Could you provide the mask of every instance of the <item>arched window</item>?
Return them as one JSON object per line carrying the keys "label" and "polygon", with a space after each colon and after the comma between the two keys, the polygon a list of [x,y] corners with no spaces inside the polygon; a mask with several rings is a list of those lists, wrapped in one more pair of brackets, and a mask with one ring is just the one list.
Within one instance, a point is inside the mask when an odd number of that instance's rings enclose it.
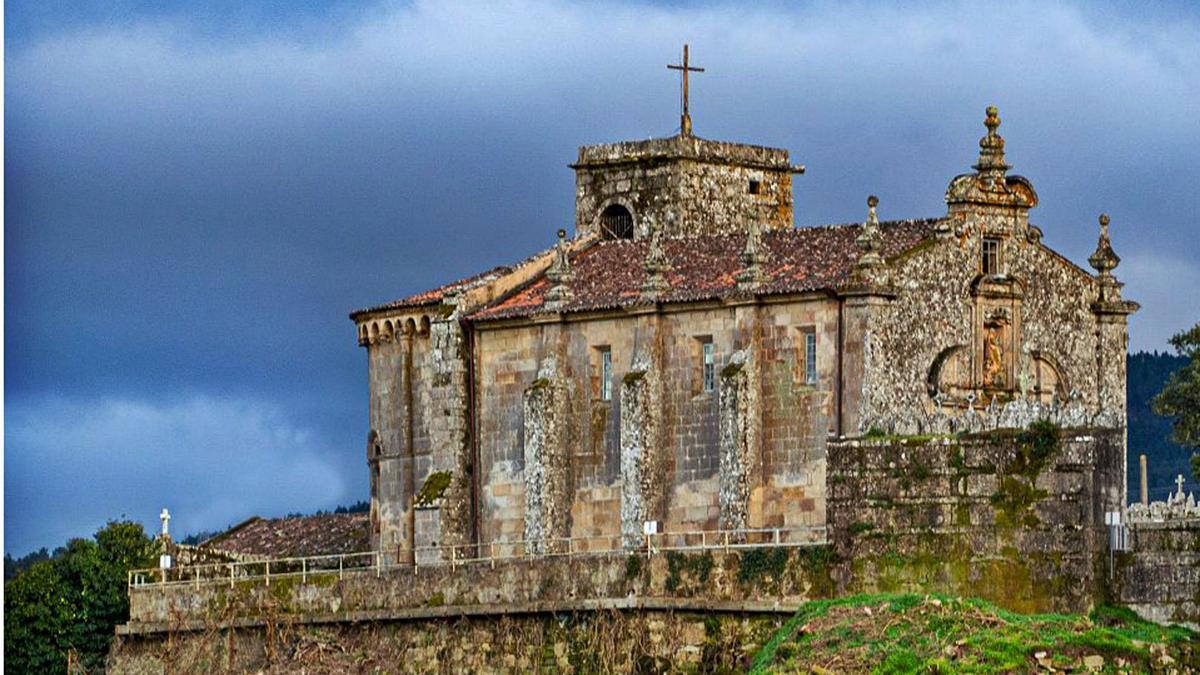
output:
{"label": "arched window", "polygon": [[613,204],[604,209],[600,218],[600,230],[602,239],[606,240],[627,239],[633,239],[634,235],[633,217],[627,208],[618,204]]}

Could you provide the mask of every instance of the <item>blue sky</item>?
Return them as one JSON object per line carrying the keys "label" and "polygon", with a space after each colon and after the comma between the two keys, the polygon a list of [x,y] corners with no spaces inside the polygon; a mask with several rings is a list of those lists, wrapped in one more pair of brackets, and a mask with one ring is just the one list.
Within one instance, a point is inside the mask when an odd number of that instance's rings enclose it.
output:
{"label": "blue sky", "polygon": [[5,8],[5,548],[17,554],[85,534],[120,514],[152,523],[162,505],[173,509],[176,532],[219,528],[247,517],[332,507],[367,497],[365,360],[346,312],[504,262],[545,246],[573,217],[573,176],[567,167],[580,144],[670,135],[677,126],[677,82],[665,66],[688,40],[695,61],[709,70],[694,80],[692,109],[697,135],[786,147],[809,171],[795,183],[798,226],[862,220],[866,194],[879,194],[883,218],[939,216],[946,183],[974,161],[985,105],[999,105],[1010,163],[1033,182],[1043,202],[1032,215],[1050,244],[1082,264],[1095,245],[1097,213],[1109,212],[1127,296],[1144,303],[1131,328],[1132,349],[1165,349],[1167,336],[1200,320],[1200,229],[1194,217],[1200,136],[1194,104],[1200,93],[1200,14],[1188,4],[900,3],[700,4],[517,2],[462,3],[222,2],[7,2]]}

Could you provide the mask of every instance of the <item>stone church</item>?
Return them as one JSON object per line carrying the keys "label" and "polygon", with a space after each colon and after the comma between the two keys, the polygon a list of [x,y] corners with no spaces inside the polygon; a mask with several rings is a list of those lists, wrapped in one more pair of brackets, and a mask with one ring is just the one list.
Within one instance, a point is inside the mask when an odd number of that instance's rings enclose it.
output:
{"label": "stone church", "polygon": [[783,149],[708,140],[693,135],[687,109],[675,137],[581,147],[575,162],[576,208],[573,231],[559,230],[555,245],[524,260],[350,315],[369,360],[370,426],[367,445],[373,544],[396,563],[482,550],[529,553],[607,549],[638,544],[647,530],[665,533],[778,530],[785,536],[813,536],[826,524],[826,441],[870,434],[945,434],[1021,426],[1046,417],[1064,426],[1125,427],[1126,318],[1138,305],[1122,298],[1105,215],[1089,272],[1046,246],[1028,215],[1039,199],[1029,179],[1009,173],[997,109],[988,107],[974,169],[949,180],[945,214],[925,219],[879,220],[877,199],[870,196],[862,224],[794,227],[793,179],[804,172]]}

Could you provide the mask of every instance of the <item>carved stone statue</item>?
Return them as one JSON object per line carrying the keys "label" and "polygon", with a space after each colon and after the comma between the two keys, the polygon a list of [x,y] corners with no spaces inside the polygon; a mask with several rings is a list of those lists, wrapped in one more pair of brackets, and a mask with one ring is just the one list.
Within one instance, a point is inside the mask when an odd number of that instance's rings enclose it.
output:
{"label": "carved stone statue", "polygon": [[999,387],[1004,385],[1003,370],[1003,354],[999,338],[1000,325],[988,325],[985,340],[983,360],[984,368],[983,382],[985,386]]}

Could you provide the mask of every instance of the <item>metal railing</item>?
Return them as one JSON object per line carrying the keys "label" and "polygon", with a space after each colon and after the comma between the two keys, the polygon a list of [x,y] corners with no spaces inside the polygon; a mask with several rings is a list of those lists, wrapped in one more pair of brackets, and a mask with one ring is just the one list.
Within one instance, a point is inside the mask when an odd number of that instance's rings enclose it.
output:
{"label": "metal railing", "polygon": [[239,583],[260,581],[269,586],[273,579],[298,578],[304,583],[314,576],[343,578],[347,574],[382,573],[387,570],[405,568],[417,573],[422,568],[483,564],[550,557],[626,553],[660,554],[670,551],[725,550],[766,547],[799,547],[826,544],[826,532],[823,526],[783,528],[678,531],[636,536],[610,535],[499,541],[452,546],[418,547],[411,551],[398,548],[393,557],[379,551],[190,565],[171,568],[155,568],[132,570],[127,574],[129,590],[150,587],[227,583],[231,588]]}

